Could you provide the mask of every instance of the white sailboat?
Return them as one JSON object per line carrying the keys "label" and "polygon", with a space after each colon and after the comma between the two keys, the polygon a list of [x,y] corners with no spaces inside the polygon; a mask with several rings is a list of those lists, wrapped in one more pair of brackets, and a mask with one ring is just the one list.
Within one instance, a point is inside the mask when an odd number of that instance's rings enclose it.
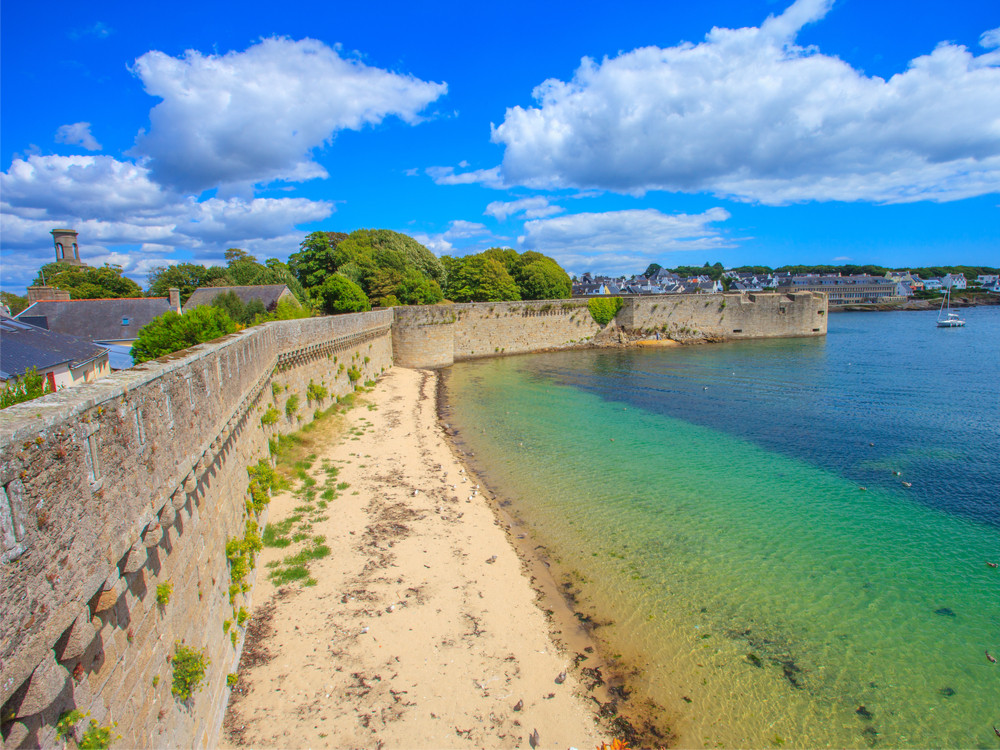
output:
{"label": "white sailboat", "polygon": [[945,290],[945,293],[937,321],[937,327],[947,328],[960,327],[965,327],[965,321],[960,318],[958,314],[950,310],[950,288]]}

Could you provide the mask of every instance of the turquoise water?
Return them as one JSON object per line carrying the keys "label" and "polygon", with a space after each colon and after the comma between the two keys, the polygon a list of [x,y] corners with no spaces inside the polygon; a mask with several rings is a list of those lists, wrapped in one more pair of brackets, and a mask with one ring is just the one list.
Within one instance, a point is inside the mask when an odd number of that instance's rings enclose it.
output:
{"label": "turquoise water", "polygon": [[935,329],[933,313],[856,313],[831,316],[827,338],[752,342],[675,349],[590,350],[477,361],[455,365],[448,376],[449,417],[488,481],[582,590],[582,608],[611,623],[597,631],[609,650],[639,669],[631,683],[665,707],[685,747],[997,747],[992,725],[1000,725],[1000,665],[988,662],[984,650],[1000,656],[1000,571],[984,564],[1000,560],[1000,308],[966,309],[966,329]]}

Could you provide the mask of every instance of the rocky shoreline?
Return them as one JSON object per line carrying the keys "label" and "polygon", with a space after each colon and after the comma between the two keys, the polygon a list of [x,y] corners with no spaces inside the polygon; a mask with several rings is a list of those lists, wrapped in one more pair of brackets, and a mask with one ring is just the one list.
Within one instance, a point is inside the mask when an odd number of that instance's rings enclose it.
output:
{"label": "rocky shoreline", "polygon": [[[882,304],[830,305],[829,312],[859,312],[882,311],[926,311],[939,309],[941,305],[941,299],[932,299],[922,300],[912,299],[902,303]],[[958,296],[952,296],[950,307],[957,308],[1000,305],[1000,295],[984,297],[978,296],[974,297]]]}

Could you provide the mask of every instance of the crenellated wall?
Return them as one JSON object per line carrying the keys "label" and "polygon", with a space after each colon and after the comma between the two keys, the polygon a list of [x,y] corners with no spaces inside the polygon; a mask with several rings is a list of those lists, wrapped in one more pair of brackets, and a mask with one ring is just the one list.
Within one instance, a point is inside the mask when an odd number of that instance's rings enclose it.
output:
{"label": "crenellated wall", "polygon": [[[391,366],[391,311],[270,323],[114,375],[98,382],[0,411],[0,587],[3,593],[0,627],[0,717],[4,747],[57,746],[54,725],[61,713],[75,707],[103,725],[115,724],[124,747],[205,746],[215,742],[227,700],[226,674],[236,670],[243,633],[235,622],[223,629],[240,605],[248,608],[253,583],[231,603],[226,541],[245,535],[247,519],[263,525],[267,517],[254,518],[246,509],[248,467],[268,456],[267,440],[273,433],[291,431],[331,400],[310,404],[305,391],[311,380],[339,397],[353,390],[346,371],[353,365],[369,380]],[[178,641],[204,652],[209,660],[204,687],[184,704],[171,696],[172,670],[169,660]],[[281,416],[274,426],[262,426],[261,415],[272,404]],[[156,602],[157,585],[173,585],[168,603]],[[284,406],[292,394],[301,401],[296,414],[287,417]]]}

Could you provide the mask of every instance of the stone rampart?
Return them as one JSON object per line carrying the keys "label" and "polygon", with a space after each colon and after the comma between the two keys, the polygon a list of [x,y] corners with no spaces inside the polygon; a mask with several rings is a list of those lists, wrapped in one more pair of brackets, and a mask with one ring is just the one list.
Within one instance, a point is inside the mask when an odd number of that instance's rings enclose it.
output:
{"label": "stone rampart", "polygon": [[[232,595],[226,541],[245,535],[247,520],[265,524],[247,508],[248,467],[268,456],[268,437],[297,428],[312,412],[354,389],[349,374],[368,380],[391,366],[391,311],[270,323],[128,370],[94,383],[0,411],[0,607],[0,724],[4,747],[57,746],[54,725],[61,713],[74,707],[105,726],[116,723],[124,747],[207,746],[216,741],[228,694],[226,675],[237,668],[243,633],[233,614],[249,604],[253,580]],[[203,652],[209,660],[203,688],[183,703],[171,694],[171,657],[178,641]],[[270,406],[277,412],[277,422],[265,428],[260,419]],[[168,602],[157,602],[157,586],[171,584]]]}
{"label": "stone rampart", "polygon": [[574,347],[589,343],[601,329],[590,314],[586,300],[557,300],[551,301],[466,303],[436,307],[395,307],[393,342],[396,364],[409,367],[443,367],[465,359]]}
{"label": "stone rampart", "polygon": [[[463,359],[594,345],[603,331],[591,316],[586,299],[548,301],[473,303],[433,307],[394,307],[393,346],[397,365],[410,367],[445,367]],[[715,340],[826,335],[826,295],[808,293],[780,294],[663,295],[646,297],[625,297],[615,324],[632,335],[661,335],[680,341]]]}
{"label": "stone rampart", "polygon": [[805,292],[792,294],[760,293],[689,295],[665,295],[627,298],[617,317],[618,324],[630,332],[650,334],[657,332],[679,341],[689,341],[702,339],[721,340],[825,335],[827,331],[827,302],[825,294]]}

